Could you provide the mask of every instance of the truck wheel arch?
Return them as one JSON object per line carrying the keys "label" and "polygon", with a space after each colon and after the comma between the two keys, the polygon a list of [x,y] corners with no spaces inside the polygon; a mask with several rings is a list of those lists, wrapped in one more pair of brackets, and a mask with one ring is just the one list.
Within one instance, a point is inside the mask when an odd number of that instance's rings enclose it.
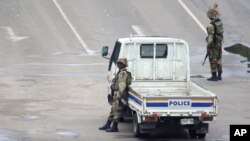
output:
{"label": "truck wheel arch", "polygon": [[140,125],[142,122],[141,116],[135,111],[132,111],[132,116],[134,116],[132,117],[137,116],[137,120]]}

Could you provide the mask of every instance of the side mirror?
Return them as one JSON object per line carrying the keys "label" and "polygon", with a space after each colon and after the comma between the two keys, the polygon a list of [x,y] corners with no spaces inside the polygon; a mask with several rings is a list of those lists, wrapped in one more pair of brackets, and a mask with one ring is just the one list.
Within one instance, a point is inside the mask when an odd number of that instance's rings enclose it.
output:
{"label": "side mirror", "polygon": [[106,57],[108,54],[108,46],[103,46],[102,49],[101,53],[103,57]]}

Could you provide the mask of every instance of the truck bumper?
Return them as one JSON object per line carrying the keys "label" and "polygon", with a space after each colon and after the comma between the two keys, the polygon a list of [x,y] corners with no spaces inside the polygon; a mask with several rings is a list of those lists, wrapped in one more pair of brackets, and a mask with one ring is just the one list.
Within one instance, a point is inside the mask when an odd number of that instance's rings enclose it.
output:
{"label": "truck bumper", "polygon": [[185,125],[181,125],[179,120],[174,119],[161,121],[155,122],[144,122],[141,124],[140,125],[142,131],[144,132],[148,132],[154,130],[156,131],[157,130],[172,129],[193,129],[195,130],[197,134],[204,134],[208,133],[209,129],[209,124],[207,123],[202,123],[197,117],[196,119],[195,117],[194,124]]}
{"label": "truck bumper", "polygon": [[151,130],[156,129],[156,123],[154,122],[143,122],[145,123],[141,124],[141,129],[144,130]]}

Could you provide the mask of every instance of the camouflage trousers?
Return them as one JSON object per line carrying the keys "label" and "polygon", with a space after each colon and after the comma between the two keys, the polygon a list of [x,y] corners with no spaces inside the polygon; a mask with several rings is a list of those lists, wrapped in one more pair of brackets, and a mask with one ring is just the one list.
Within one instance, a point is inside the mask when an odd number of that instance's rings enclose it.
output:
{"label": "camouflage trousers", "polygon": [[123,106],[121,102],[119,100],[120,96],[119,98],[118,92],[114,92],[113,100],[111,109],[110,114],[108,118],[109,121],[118,122],[119,120],[122,116],[123,110]]}
{"label": "camouflage trousers", "polygon": [[210,66],[211,72],[223,71],[222,70],[222,46],[221,42],[217,42],[214,47],[208,47],[209,57]]}

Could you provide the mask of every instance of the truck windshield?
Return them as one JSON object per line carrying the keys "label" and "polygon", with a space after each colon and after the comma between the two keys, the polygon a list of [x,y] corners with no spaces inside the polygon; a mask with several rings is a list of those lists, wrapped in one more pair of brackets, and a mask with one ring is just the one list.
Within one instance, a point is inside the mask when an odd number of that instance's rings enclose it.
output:
{"label": "truck windshield", "polygon": [[112,53],[109,63],[109,68],[108,69],[110,72],[113,61],[115,64],[117,60],[118,59],[121,47],[121,43],[117,41],[116,42]]}
{"label": "truck windshield", "polygon": [[[141,58],[153,58],[154,56],[154,44],[141,44],[140,49],[140,54]],[[168,47],[167,44],[156,44],[156,52],[155,54],[156,58],[167,58],[168,51]]]}

